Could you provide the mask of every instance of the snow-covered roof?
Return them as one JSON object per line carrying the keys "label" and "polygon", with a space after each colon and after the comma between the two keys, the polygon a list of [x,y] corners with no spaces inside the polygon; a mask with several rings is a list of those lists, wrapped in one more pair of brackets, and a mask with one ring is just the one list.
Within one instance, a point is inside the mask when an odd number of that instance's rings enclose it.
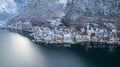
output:
{"label": "snow-covered roof", "polygon": [[116,29],[116,27],[113,23],[109,23],[109,24],[112,29]]}

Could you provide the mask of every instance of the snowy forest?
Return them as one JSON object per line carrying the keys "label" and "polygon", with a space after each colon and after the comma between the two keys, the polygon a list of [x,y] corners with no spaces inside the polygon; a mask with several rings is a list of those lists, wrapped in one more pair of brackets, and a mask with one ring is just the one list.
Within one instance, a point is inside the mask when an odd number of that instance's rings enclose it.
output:
{"label": "snowy forest", "polygon": [[[0,15],[4,15],[8,13],[13,13],[12,15],[16,14],[14,13],[19,13],[12,18],[7,22],[10,23],[17,22],[21,20],[22,21],[26,21],[31,20],[32,23],[40,25],[45,24],[50,21],[53,20],[57,19],[61,19],[62,23],[67,26],[78,26],[82,24],[87,22],[88,23],[97,23],[101,24],[102,22],[119,23],[120,21],[120,0],[21,0],[21,2],[24,2],[24,5],[19,9],[18,8],[18,2],[17,4],[13,1],[20,1],[18,0],[12,0],[10,1],[8,0],[8,3],[13,4],[10,9],[3,9],[6,10],[6,13],[0,14]],[[15,8],[11,10],[10,10],[13,6]],[[23,9],[23,10],[21,9],[22,7]],[[7,0],[2,0],[5,1]],[[1,5],[0,7],[2,7]],[[2,8],[1,10],[3,10]],[[12,14],[8,14],[10,15]],[[14,2],[11,2],[12,1]],[[2,17],[3,19],[3,16]]]}

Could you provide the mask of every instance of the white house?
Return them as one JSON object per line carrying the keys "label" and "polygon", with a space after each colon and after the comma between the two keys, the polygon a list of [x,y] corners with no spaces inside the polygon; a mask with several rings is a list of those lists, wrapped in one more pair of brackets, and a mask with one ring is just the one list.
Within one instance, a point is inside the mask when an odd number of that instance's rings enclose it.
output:
{"label": "white house", "polygon": [[113,37],[111,37],[108,42],[109,43],[115,43],[116,39]]}
{"label": "white house", "polygon": [[112,31],[112,33],[117,33],[117,29],[113,28]]}
{"label": "white house", "polygon": [[66,43],[73,43],[72,37],[71,34],[64,34],[63,41]]}
{"label": "white house", "polygon": [[90,41],[90,35],[83,35],[84,42],[85,41]]}
{"label": "white house", "polygon": [[59,26],[61,23],[62,25],[61,20],[62,19],[55,19],[57,20],[53,20],[49,21],[51,22],[51,25],[55,26]]}
{"label": "white house", "polygon": [[82,37],[82,35],[76,35],[75,39],[76,37],[76,42],[83,42],[84,41]]}
{"label": "white house", "polygon": [[95,32],[92,26],[88,23],[87,26],[87,34],[91,36],[92,33],[96,33]]}

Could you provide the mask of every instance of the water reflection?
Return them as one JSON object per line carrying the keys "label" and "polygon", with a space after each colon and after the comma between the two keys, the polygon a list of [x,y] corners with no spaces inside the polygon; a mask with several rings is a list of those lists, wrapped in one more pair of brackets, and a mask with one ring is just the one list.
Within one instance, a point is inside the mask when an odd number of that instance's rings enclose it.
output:
{"label": "water reflection", "polygon": [[48,48],[42,47],[38,45],[33,43],[27,38],[23,36],[16,33],[10,32],[6,30],[0,30],[0,67],[120,67],[119,61],[120,59],[120,51],[116,50],[112,51],[112,52],[108,50],[99,49],[95,48],[97,49],[82,50],[84,49],[75,50],[62,48],[57,49],[55,48]]}
{"label": "water reflection", "polygon": [[39,65],[43,67],[45,64],[44,65],[45,61],[44,62],[45,58],[43,55],[44,55],[42,52],[42,50],[37,51],[39,50],[35,49],[38,47],[34,46],[34,45],[28,38],[24,37],[23,36],[16,33],[12,33],[4,31],[1,31],[4,33],[0,33],[0,38],[1,36],[0,41],[1,39],[0,44],[1,42],[0,47],[0,52],[1,52],[0,56],[0,60],[4,60],[2,61],[0,61],[2,63],[4,64],[2,65],[19,66],[20,64],[20,67],[26,67],[26,66],[30,67],[31,65],[34,66]]}
{"label": "water reflection", "polygon": [[70,51],[66,49],[51,49],[42,47],[33,43],[27,38],[23,36],[16,33],[14,33],[6,31],[0,30],[0,67],[87,67],[87,65],[89,64],[85,63],[85,60],[72,51]]}

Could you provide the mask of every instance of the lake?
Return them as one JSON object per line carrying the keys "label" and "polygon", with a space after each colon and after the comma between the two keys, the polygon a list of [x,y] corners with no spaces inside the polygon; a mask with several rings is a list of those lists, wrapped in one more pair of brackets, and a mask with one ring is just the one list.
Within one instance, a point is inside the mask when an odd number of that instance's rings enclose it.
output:
{"label": "lake", "polygon": [[80,48],[82,49],[77,49],[59,48],[53,48],[43,47],[38,44],[33,43],[30,39],[24,36],[17,33],[12,32],[5,30],[0,30],[0,67],[120,67],[120,51],[115,49],[111,50],[97,49],[93,49],[87,50]]}

